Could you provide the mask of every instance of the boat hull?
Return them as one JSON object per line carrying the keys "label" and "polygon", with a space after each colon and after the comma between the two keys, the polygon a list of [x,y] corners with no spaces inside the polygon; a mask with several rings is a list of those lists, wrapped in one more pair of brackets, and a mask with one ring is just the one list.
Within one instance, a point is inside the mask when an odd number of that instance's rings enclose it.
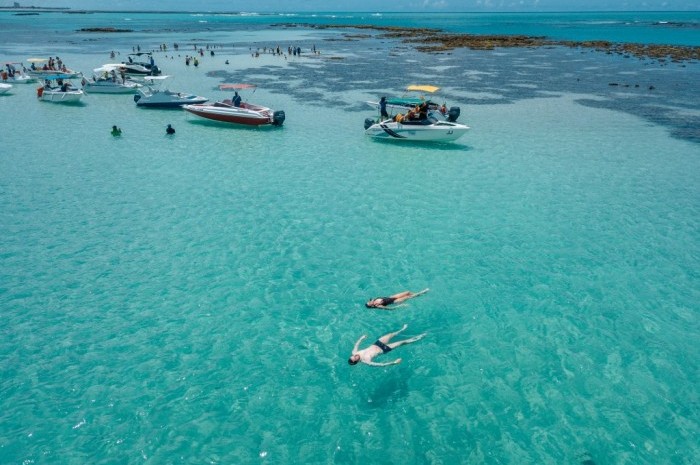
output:
{"label": "boat hull", "polygon": [[42,101],[57,103],[75,103],[79,102],[82,98],[84,94],[82,90],[69,91],[65,92],[57,91],[53,91],[44,89],[39,98]]}
{"label": "boat hull", "polygon": [[27,73],[30,77],[43,80],[48,78],[50,79],[54,79],[52,76],[59,74],[64,79],[71,79],[80,77],[83,75],[79,72],[70,70],[28,70]]}
{"label": "boat hull", "polygon": [[137,106],[141,107],[162,108],[174,108],[192,104],[201,104],[207,101],[208,99],[204,97],[188,94],[184,94],[168,91],[159,91],[151,93],[139,89],[137,94],[133,96]]}
{"label": "boat hull", "polygon": [[282,125],[284,119],[283,112],[275,112],[269,108],[247,103],[243,103],[240,107],[236,107],[227,102],[228,101],[204,105],[189,105],[182,107],[187,111],[197,116],[211,120],[233,124],[252,126],[275,125]]}
{"label": "boat hull", "polygon": [[272,123],[271,122],[269,115],[237,113],[226,112],[213,106],[205,105],[187,105],[182,107],[187,111],[197,116],[208,119],[221,122],[253,126],[259,126]]}
{"label": "boat hull", "polygon": [[137,85],[110,84],[101,84],[88,82],[83,86],[83,90],[87,93],[118,94],[132,94],[136,92],[138,87]]}
{"label": "boat hull", "polygon": [[2,94],[7,92],[14,87],[10,84],[4,84],[0,83],[0,94]]}
{"label": "boat hull", "polygon": [[204,103],[207,99],[199,100],[194,101],[196,102],[188,101],[143,101],[143,99],[136,102],[137,106],[141,107],[160,108],[176,108],[195,103]]}
{"label": "boat hull", "polygon": [[420,124],[403,124],[388,120],[371,125],[365,130],[365,134],[371,137],[380,139],[404,141],[439,142],[447,142],[456,140],[463,136],[470,128],[464,125],[442,121],[431,124],[424,125]]}

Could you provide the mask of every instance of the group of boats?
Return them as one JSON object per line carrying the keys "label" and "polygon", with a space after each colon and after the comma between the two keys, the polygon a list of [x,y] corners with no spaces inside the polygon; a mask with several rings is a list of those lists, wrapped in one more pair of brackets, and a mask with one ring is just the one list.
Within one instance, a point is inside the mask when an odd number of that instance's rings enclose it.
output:
{"label": "group of boats", "polygon": [[[236,92],[234,98],[211,102],[207,97],[160,88],[169,76],[162,74],[151,58],[149,62],[135,62],[130,56],[128,62],[106,64],[94,70],[92,78],[86,78],[80,73],[67,69],[53,70],[32,66],[31,71],[24,68],[16,73],[14,66],[8,67],[11,73],[3,72],[0,93],[7,92],[13,86],[7,81],[29,83],[39,80],[44,83],[37,89],[37,97],[43,101],[59,103],[78,103],[85,93],[122,94],[132,94],[137,107],[168,108],[181,108],[198,117],[214,121],[249,126],[281,126],[285,120],[285,112],[242,100],[237,92],[255,91],[256,86],[252,84],[223,84],[219,86],[220,90]],[[438,91],[439,87],[423,85],[413,85],[407,87],[405,96],[365,102],[380,113],[380,118],[365,118],[365,135],[378,139],[405,141],[433,141],[438,142],[453,141],[463,136],[470,128],[457,122],[461,112],[459,107],[447,108],[445,103],[440,104],[431,97]],[[82,89],[73,86],[69,79],[81,77]],[[33,65],[45,59],[30,59]]]}

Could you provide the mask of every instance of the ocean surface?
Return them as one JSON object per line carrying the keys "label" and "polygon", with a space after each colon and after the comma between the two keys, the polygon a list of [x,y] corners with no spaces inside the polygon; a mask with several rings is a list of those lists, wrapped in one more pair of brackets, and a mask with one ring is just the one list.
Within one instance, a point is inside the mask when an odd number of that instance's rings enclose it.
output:
{"label": "ocean surface", "polygon": [[[172,88],[217,100],[232,96],[217,85],[244,81],[259,85],[243,98],[286,111],[283,128],[246,129],[205,122],[183,111],[137,109],[131,96],[87,95],[80,105],[67,106],[37,101],[35,85],[16,85],[0,103],[0,464],[636,464],[697,464],[700,459],[700,63],[633,58],[589,49],[550,47],[426,54],[371,30],[319,29],[285,23],[419,25],[455,32],[532,34],[561,39],[699,45],[699,13],[511,14],[371,14],[307,15],[97,13],[21,16],[1,12],[0,61],[29,64],[27,58],[55,56],[87,75],[104,63],[123,60],[137,47],[153,51]],[[472,130],[453,144],[375,142],[363,134],[363,120],[375,114],[363,101],[401,93],[407,84],[432,84]],[[426,332],[425,339],[378,358],[380,362],[402,357],[401,365],[381,368],[347,364],[354,342],[365,333],[370,341],[407,323],[406,337]],[[363,303],[371,297],[425,288],[430,292],[393,311],[368,310]],[[302,56],[272,56],[263,47],[302,47]],[[83,27],[129,27],[130,33],[80,33]],[[185,55],[206,49],[198,67],[185,65]],[[109,135],[113,124],[123,128],[119,139]],[[167,123],[178,131],[172,138],[164,134]]]}

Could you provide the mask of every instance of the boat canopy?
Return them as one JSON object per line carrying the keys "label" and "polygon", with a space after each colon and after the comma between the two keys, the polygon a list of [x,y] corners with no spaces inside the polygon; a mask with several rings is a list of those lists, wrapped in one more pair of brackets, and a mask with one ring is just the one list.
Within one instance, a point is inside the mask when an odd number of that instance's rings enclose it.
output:
{"label": "boat canopy", "polygon": [[439,90],[440,88],[435,86],[427,85],[410,85],[405,89],[408,91],[417,91],[424,92],[433,93]]}
{"label": "boat canopy", "polygon": [[247,89],[256,88],[257,86],[253,84],[249,84],[240,83],[236,84],[220,84],[219,87],[220,90],[236,90]]}
{"label": "boat canopy", "polygon": [[33,63],[39,63],[46,62],[49,60],[45,58],[30,58],[26,61]]}

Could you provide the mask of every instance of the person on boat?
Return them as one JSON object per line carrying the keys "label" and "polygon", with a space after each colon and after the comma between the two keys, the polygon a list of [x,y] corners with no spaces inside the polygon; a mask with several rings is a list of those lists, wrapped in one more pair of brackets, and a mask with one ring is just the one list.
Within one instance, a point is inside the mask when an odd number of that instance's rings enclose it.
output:
{"label": "person on boat", "polygon": [[399,304],[407,300],[424,294],[428,292],[430,288],[427,288],[419,292],[415,293],[410,291],[406,291],[393,295],[389,297],[379,297],[371,299],[364,305],[368,308],[372,308],[389,309],[389,305],[395,304]]}
{"label": "person on boat", "polygon": [[241,98],[237,91],[235,91],[234,96],[232,100],[234,107],[240,107],[241,105]]}
{"label": "person on boat", "polygon": [[166,133],[167,135],[171,135],[175,134],[175,129],[170,125],[172,124],[168,124],[166,129]]}
{"label": "person on boat", "polygon": [[405,323],[400,330],[382,336],[375,342],[367,348],[360,350],[359,345],[367,336],[363,335],[358,339],[353,348],[352,354],[348,360],[349,365],[355,365],[360,362],[364,363],[371,366],[376,366],[380,367],[385,366],[400,364],[403,359],[399,358],[391,362],[379,363],[372,361],[375,357],[381,354],[385,354],[400,346],[412,343],[420,340],[425,337],[425,333],[415,336],[411,338],[394,342],[390,342],[392,338],[403,332],[408,327]]}
{"label": "person on boat", "polygon": [[382,96],[379,103],[380,111],[380,116],[385,119],[389,118],[386,107],[387,105],[386,97]]}
{"label": "person on boat", "polygon": [[119,128],[115,125],[113,125],[111,132],[112,136],[120,136],[122,132],[120,128]]}
{"label": "person on boat", "polygon": [[418,110],[419,120],[423,120],[427,119],[428,109],[428,105],[425,101],[419,105]]}
{"label": "person on boat", "polygon": [[66,92],[68,91],[70,86],[70,82],[65,82],[61,84],[60,91],[62,92]]}

